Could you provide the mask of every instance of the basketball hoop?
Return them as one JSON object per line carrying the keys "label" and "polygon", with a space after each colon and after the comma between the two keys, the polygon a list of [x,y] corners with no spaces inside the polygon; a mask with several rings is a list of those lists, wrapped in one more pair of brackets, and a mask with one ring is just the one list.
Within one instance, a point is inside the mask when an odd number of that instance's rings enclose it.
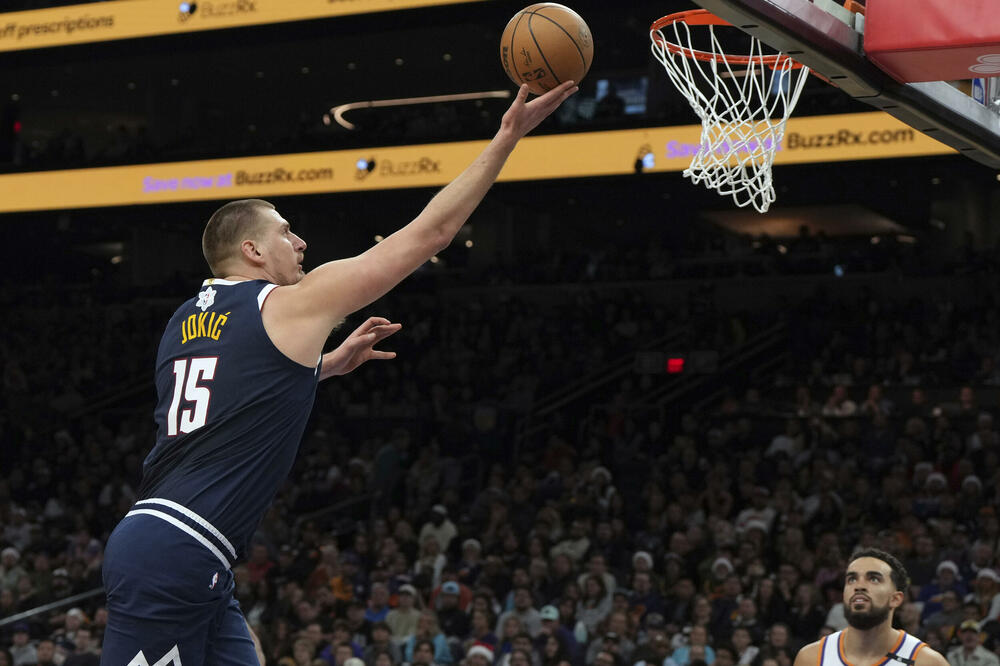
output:
{"label": "basketball hoop", "polygon": [[[772,170],[775,152],[781,148],[787,121],[799,97],[810,70],[783,54],[764,54],[761,42],[751,35],[748,55],[730,55],[725,52],[715,33],[716,26],[734,27],[706,10],[698,9],[671,14],[655,21],[650,27],[651,49],[674,85],[685,97],[702,122],[702,131],[698,150],[683,175],[723,195],[730,195],[739,207],[750,205],[763,214],[775,199]],[[708,29],[709,50],[695,49],[691,26]]]}

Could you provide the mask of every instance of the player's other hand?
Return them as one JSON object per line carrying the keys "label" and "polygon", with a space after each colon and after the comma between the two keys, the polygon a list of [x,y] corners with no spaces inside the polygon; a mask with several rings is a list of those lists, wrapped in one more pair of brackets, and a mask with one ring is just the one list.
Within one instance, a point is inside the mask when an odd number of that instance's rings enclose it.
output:
{"label": "player's other hand", "polygon": [[387,319],[380,317],[371,317],[356,329],[334,350],[323,356],[321,379],[350,372],[369,360],[386,360],[395,358],[395,352],[375,350],[374,345],[400,330],[402,326],[400,323],[392,323]]}
{"label": "player's other hand", "polygon": [[500,130],[500,134],[518,140],[527,134],[554,111],[563,101],[576,92],[578,88],[573,81],[567,81],[527,103],[529,91],[527,84],[522,84],[512,104],[502,118]]}

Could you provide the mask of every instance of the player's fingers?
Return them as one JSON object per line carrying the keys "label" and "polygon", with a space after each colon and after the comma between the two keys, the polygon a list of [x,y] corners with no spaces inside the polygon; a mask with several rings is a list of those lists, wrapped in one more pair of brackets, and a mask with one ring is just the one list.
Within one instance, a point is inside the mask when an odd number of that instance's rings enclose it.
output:
{"label": "player's fingers", "polygon": [[529,89],[527,84],[522,84],[520,88],[516,97],[516,102],[521,104],[525,103],[529,93]]}
{"label": "player's fingers", "polygon": [[376,360],[387,360],[392,359],[396,357],[396,352],[388,352],[373,350],[371,359]]}
{"label": "player's fingers", "polygon": [[376,335],[376,339],[381,340],[397,332],[401,329],[401,324],[392,324],[388,325],[382,325],[374,327],[371,331]]}
{"label": "player's fingers", "polygon": [[367,319],[357,330],[359,332],[363,332],[368,331],[379,325],[390,324],[389,320],[382,317],[376,317],[374,316]]}

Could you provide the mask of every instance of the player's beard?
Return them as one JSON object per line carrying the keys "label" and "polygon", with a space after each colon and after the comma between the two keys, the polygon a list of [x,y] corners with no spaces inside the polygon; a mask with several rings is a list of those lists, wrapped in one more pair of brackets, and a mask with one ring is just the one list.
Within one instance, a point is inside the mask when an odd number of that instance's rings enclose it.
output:
{"label": "player's beard", "polygon": [[891,609],[888,603],[882,607],[877,607],[871,604],[867,610],[861,611],[855,611],[851,609],[850,604],[845,604],[844,612],[846,620],[850,627],[860,630],[869,630],[881,624],[887,620]]}

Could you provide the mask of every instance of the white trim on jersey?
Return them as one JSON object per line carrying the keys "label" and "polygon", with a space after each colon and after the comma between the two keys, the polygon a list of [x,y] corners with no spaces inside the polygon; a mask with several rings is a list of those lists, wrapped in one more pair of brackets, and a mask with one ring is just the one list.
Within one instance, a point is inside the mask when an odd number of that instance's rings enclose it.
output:
{"label": "white trim on jersey", "polygon": [[239,284],[243,281],[237,281],[227,280],[215,278],[210,278],[203,281],[202,286],[218,285],[229,286]]}
{"label": "white trim on jersey", "polygon": [[262,309],[265,300],[272,290],[279,286],[275,284],[268,284],[258,293],[257,300],[259,309]]}
{"label": "white trim on jersey", "polygon": [[125,515],[125,517],[144,514],[159,518],[180,529],[194,538],[214,554],[227,569],[231,568],[232,564],[226,559],[221,551],[206,538],[188,525],[163,512],[149,509],[134,509]]}
{"label": "white trim on jersey", "polygon": [[[846,660],[844,652],[844,640],[847,629],[828,635],[821,640],[819,657],[817,661],[817,666],[853,666]],[[900,634],[892,651],[873,666],[893,666],[914,659],[916,654],[924,644],[920,639],[899,629]]]}
{"label": "white trim on jersey", "polygon": [[208,521],[193,511],[173,501],[159,498],[151,498],[135,502],[136,505],[145,504],[159,504],[173,509],[195,522],[215,537],[218,541],[224,545],[234,560],[236,559],[236,552],[230,541],[216,528]]}

